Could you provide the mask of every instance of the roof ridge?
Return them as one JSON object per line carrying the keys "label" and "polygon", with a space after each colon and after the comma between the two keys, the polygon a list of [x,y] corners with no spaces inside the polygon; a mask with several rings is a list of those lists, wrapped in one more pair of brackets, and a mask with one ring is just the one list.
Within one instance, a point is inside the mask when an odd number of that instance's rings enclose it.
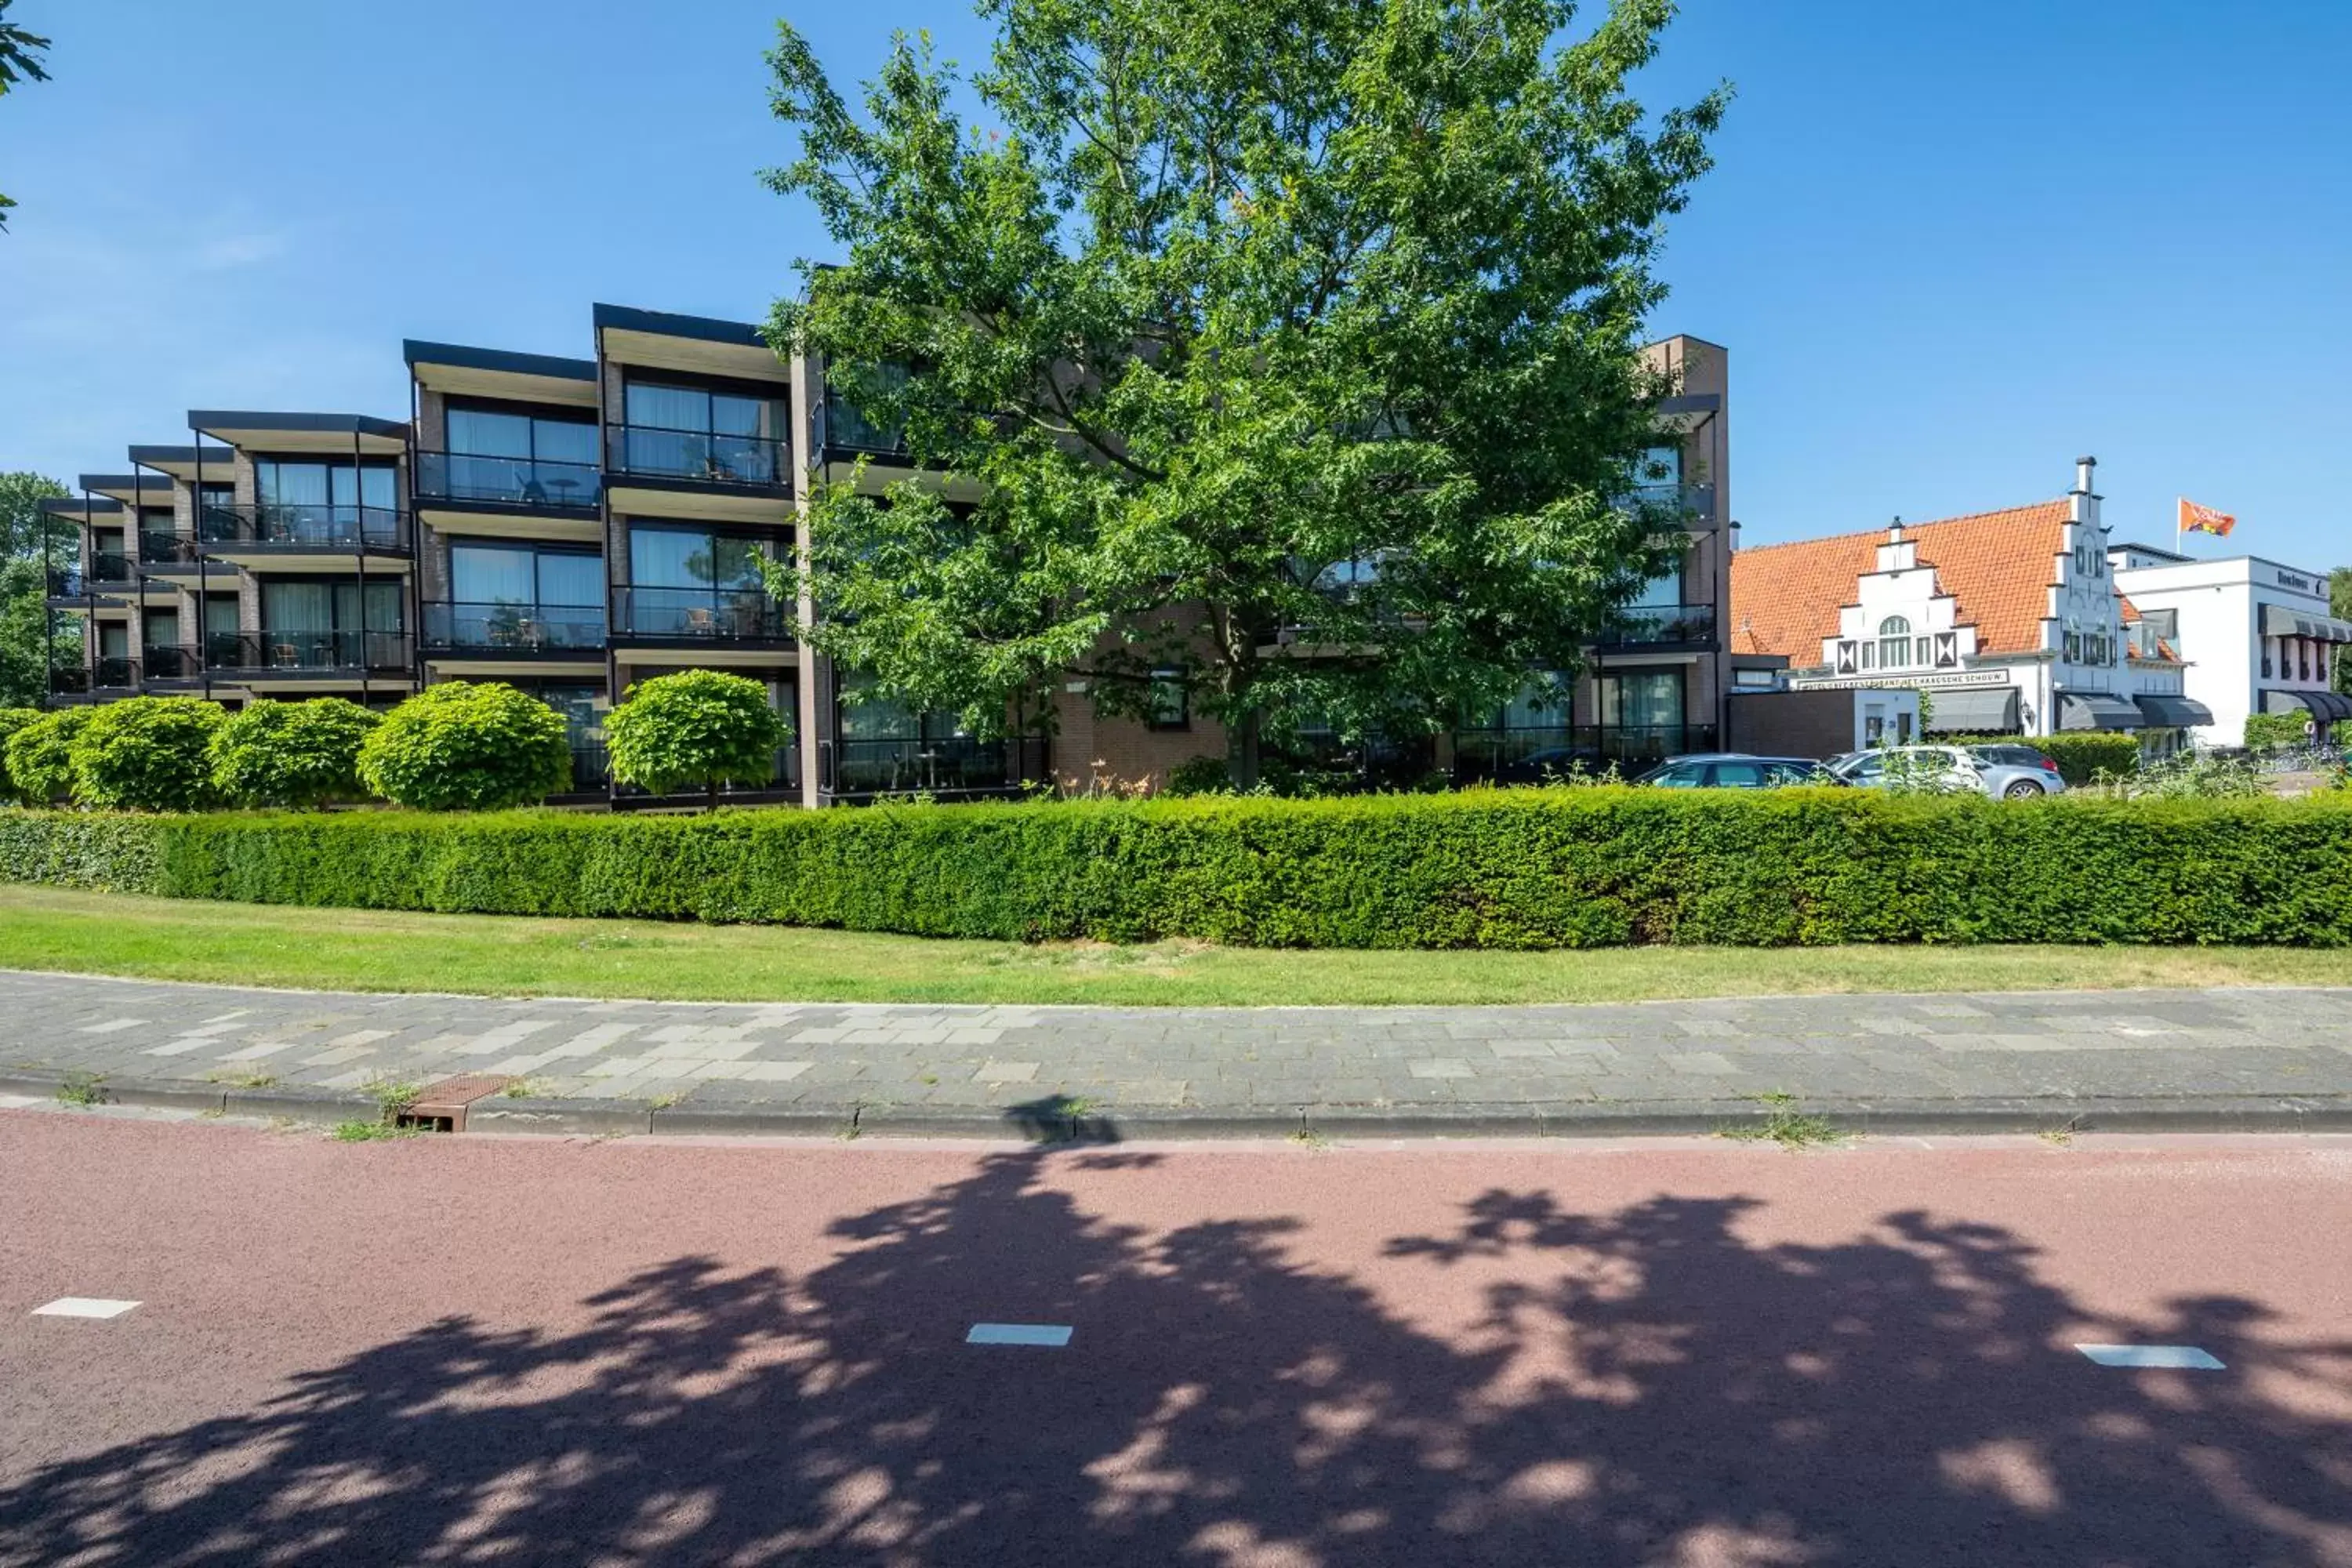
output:
{"label": "roof ridge", "polygon": [[[1883,526],[1767,544],[1743,545],[1734,553],[1734,558],[1773,551],[1868,538],[1883,538],[1888,528]],[[2030,511],[2040,508],[2063,505],[2067,498],[2061,496],[2012,506],[1919,521],[1903,521],[1905,531],[1973,521],[2013,512]]]}

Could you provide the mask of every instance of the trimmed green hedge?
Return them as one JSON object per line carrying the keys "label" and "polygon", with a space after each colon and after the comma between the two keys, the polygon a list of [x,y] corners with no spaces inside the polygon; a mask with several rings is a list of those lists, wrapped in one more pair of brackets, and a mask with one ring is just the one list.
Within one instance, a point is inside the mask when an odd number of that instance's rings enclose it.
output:
{"label": "trimmed green hedge", "polygon": [[134,818],[0,811],[0,876],[194,898],[489,913],[765,921],[950,937],[1134,941],[1175,937],[1266,946],[1546,948],[1649,942],[2066,942],[2344,944],[2352,941],[2352,799],[1993,802],[1973,797],[1892,797],[1867,791],[1680,792],[1592,787],[1307,801],[1226,799],[723,812],[695,817],[522,812],[456,817],[396,812]]}

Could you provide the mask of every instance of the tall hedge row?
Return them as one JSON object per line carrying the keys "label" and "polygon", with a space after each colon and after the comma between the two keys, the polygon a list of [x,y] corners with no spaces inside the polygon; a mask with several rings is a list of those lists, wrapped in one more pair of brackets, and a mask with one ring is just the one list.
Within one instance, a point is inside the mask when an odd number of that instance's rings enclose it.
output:
{"label": "tall hedge row", "polygon": [[1824,789],[1748,793],[1581,789],[1304,801],[1210,799],[617,817],[537,811],[454,817],[401,813],[112,818],[0,811],[0,876],[253,902],[520,914],[748,921],[955,937],[1135,940],[1183,936],[1234,944],[1339,947],[1583,947],[1638,942],[2090,942],[2344,944],[2352,941],[2352,800],[2137,802],[2063,798],[2028,805]]}

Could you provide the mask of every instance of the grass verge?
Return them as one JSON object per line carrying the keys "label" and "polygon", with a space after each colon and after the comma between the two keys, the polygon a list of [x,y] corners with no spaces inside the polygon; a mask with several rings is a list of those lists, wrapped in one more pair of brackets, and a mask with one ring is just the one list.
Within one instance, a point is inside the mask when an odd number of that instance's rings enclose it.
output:
{"label": "grass verge", "polygon": [[0,884],[0,966],[272,987],[697,1000],[1045,1003],[1119,1005],[1434,1005],[1612,1002],[1733,995],[2281,984],[2352,984],[2352,949],[2046,947],[1628,948],[1548,952],[1228,949],[1192,943],[1118,946],[960,942],[803,929],[331,910],[152,899]]}

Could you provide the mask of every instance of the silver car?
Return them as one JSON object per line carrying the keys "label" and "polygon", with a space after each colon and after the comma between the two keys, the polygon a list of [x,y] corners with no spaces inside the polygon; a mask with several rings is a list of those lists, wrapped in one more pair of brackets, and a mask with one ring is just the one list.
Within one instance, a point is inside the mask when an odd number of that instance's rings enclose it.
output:
{"label": "silver car", "polygon": [[[2063,793],[2065,786],[2053,763],[2028,746],[2005,744],[1979,746],[1913,745],[1852,752],[1832,760],[1830,770],[1849,784],[1860,787],[1885,787],[1891,774],[1905,775],[1926,788],[1957,791],[1973,790],[1997,799],[2020,800]],[[2031,754],[2031,763],[2019,754]]]}

